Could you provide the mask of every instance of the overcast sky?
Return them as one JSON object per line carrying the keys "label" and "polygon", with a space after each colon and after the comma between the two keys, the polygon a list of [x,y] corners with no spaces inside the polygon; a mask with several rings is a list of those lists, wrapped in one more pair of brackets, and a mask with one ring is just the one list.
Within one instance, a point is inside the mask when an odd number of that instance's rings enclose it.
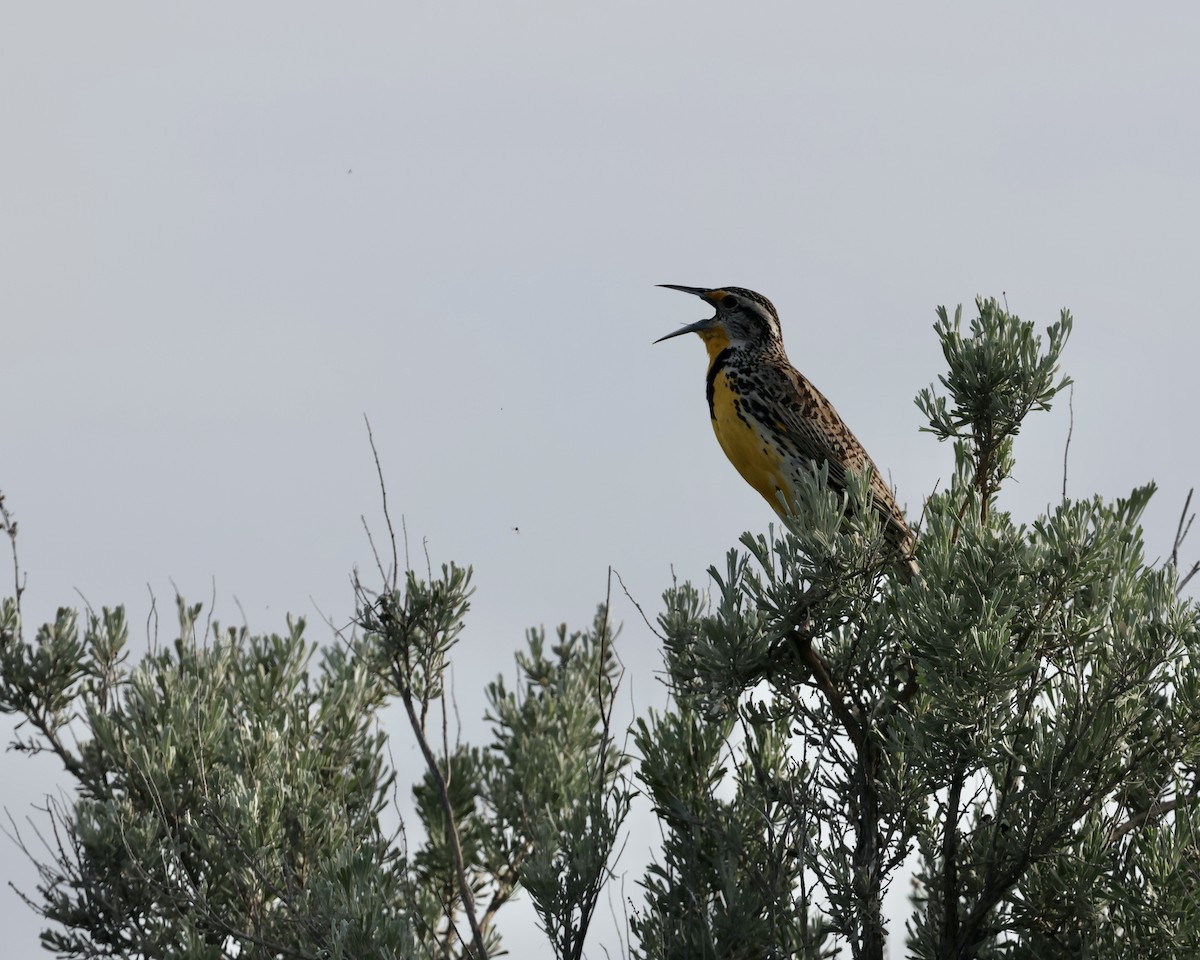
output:
{"label": "overcast sky", "polygon": [[[371,418],[394,509],[434,561],[474,564],[478,591],[454,669],[467,735],[479,736],[483,683],[511,665],[528,625],[588,624],[612,566],[650,613],[673,574],[700,581],[744,529],[763,531],[774,515],[724,460],[706,421],[703,348],[695,338],[650,342],[706,313],[700,302],[653,285],[750,286],[776,302],[791,359],[827,394],[896,486],[911,515],[952,466],[951,451],[924,434],[911,397],[943,369],[931,328],[935,307],[1005,293],[1012,310],[1044,327],[1067,305],[1077,318],[1064,366],[1076,378],[1069,492],[1116,497],[1153,478],[1161,488],[1147,518],[1151,554],[1167,552],[1183,498],[1200,473],[1194,440],[1200,204],[1200,7],[1183,3],[944,4],[518,3],[208,3],[0,4],[0,485],[19,521],[28,632],[61,605],[127,605],[133,624],[145,622],[152,592],[167,613],[175,590],[207,604],[215,589],[218,618],[281,631],[287,610],[309,616],[314,637],[352,615],[351,569],[371,563],[360,514],[379,528],[378,490],[362,416]],[[1023,432],[1006,505],[1027,521],[1060,495],[1068,417],[1065,402]],[[662,701],[657,642],[622,597],[624,696],[640,709]],[[62,780],[52,760],[0,753],[0,801],[17,820]],[[36,958],[38,919],[5,887],[0,894],[6,956]],[[502,927],[516,956],[552,955],[517,909]],[[32,888],[31,870],[0,837],[0,879]],[[414,776],[417,758],[398,729],[396,760]],[[636,899],[641,860],[633,849],[623,895]]]}

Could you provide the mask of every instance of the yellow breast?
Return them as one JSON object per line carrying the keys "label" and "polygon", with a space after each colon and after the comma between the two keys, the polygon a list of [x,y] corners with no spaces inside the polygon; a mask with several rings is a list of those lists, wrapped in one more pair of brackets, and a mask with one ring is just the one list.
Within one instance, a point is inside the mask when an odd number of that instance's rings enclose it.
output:
{"label": "yellow breast", "polygon": [[[739,411],[738,398],[724,369],[718,368],[714,376],[710,377],[710,411],[714,432],[725,454],[743,478],[762,495],[777,513],[784,514],[784,508],[779,498],[779,491],[788,489],[781,471],[781,458],[777,448],[754,420]],[[710,374],[724,346],[706,341],[710,356]]]}

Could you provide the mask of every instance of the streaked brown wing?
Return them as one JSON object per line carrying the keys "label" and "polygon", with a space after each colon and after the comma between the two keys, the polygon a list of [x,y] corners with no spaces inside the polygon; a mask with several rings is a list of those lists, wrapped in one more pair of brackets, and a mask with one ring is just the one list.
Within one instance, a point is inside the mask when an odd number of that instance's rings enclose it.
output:
{"label": "streaked brown wing", "polygon": [[756,372],[761,378],[760,388],[768,400],[768,407],[776,413],[775,427],[790,448],[786,452],[803,460],[828,461],[830,485],[840,491],[845,489],[847,470],[858,472],[869,468],[872,473],[871,488],[877,510],[889,526],[889,539],[901,546],[911,534],[890,490],[878,468],[828,399],[806,378],[787,362],[762,363]]}

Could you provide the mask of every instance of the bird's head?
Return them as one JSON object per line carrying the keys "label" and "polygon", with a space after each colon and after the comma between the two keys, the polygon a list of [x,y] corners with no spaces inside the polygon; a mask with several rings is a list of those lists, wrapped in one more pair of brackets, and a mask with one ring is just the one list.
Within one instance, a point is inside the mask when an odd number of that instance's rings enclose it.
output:
{"label": "bird's head", "polygon": [[777,312],[771,302],[764,296],[748,289],[733,286],[713,289],[664,284],[660,286],[698,296],[715,308],[715,315],[688,325],[661,338],[657,342],[689,333],[697,333],[713,353],[727,346],[752,348],[758,350],[782,350],[782,336]]}

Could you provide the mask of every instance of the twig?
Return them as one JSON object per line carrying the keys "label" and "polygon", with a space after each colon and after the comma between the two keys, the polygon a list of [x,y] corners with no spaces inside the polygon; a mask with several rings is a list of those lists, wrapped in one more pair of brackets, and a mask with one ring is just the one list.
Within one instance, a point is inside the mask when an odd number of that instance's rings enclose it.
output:
{"label": "twig", "polygon": [[1063,463],[1063,475],[1062,494],[1064,501],[1067,496],[1068,464],[1068,456],[1073,434],[1074,420],[1073,402],[1074,384],[1072,384],[1069,393],[1069,399],[1068,403],[1069,413],[1069,425],[1068,432],[1064,448]]}
{"label": "twig", "polygon": [[235,605],[240,613],[244,630],[249,634],[250,628],[247,615],[243,605],[238,596],[234,593],[233,600]]}
{"label": "twig", "polygon": [[150,598],[150,607],[147,615],[146,628],[148,650],[152,654],[156,653],[158,645],[159,620],[155,595],[151,585],[147,582],[147,587]]}
{"label": "twig", "polygon": [[643,621],[654,636],[661,641],[665,642],[666,638],[656,630],[654,626],[649,620],[644,610],[638,601],[634,599],[617,570],[610,568],[613,575],[615,575],[620,585],[625,596],[633,605],[638,612]]}
{"label": "twig", "polygon": [[[216,603],[217,591],[215,576],[214,574],[211,579],[211,583],[210,604],[207,613],[203,630],[203,635],[206,643],[212,635],[212,626]],[[243,611],[243,621],[245,618]]]}
{"label": "twig", "polygon": [[1200,561],[1197,561],[1189,570],[1187,574],[1180,579],[1177,589],[1181,591],[1185,588],[1190,581],[1200,570]]}
{"label": "twig", "polygon": [[1179,562],[1179,550],[1191,527],[1195,514],[1189,517],[1188,513],[1195,489],[1191,488],[1188,493],[1181,513],[1173,543],[1171,558],[1171,565],[1178,570]]}
{"label": "twig", "polygon": [[[1179,565],[1179,554],[1181,546],[1189,533],[1195,517],[1194,513],[1189,516],[1190,505],[1194,494],[1194,487],[1188,492],[1176,531],[1171,554],[1170,564],[1177,572]],[[1179,578],[1176,588],[1177,593],[1182,592],[1190,581],[1200,572],[1200,561],[1196,561],[1191,567],[1186,574]]]}
{"label": "twig", "polygon": [[378,552],[370,526],[365,515],[360,515],[360,519],[367,537],[376,565],[378,571],[382,580],[386,584],[388,580],[388,574],[384,567]]}
{"label": "twig", "polygon": [[603,617],[600,628],[600,656],[598,660],[597,677],[597,705],[602,720],[604,737],[601,747],[600,766],[603,771],[607,741],[607,735],[610,728],[611,713],[615,702],[615,697],[609,698],[607,712],[605,708],[605,698],[604,683],[605,673],[604,666],[608,645],[608,623],[611,601],[611,586],[613,570],[610,564],[608,571],[606,594]]}
{"label": "twig", "polygon": [[14,588],[14,604],[16,609],[19,639],[21,628],[21,598],[25,588],[21,577],[16,543],[17,531],[17,523],[13,518],[6,506],[4,494],[0,490],[0,532],[6,533],[9,539],[13,566]]}
{"label": "twig", "polygon": [[387,491],[382,469],[369,418],[364,413],[364,420],[380,486],[383,512],[392,548],[392,585],[394,590],[398,582],[398,554],[395,533],[388,508]]}

